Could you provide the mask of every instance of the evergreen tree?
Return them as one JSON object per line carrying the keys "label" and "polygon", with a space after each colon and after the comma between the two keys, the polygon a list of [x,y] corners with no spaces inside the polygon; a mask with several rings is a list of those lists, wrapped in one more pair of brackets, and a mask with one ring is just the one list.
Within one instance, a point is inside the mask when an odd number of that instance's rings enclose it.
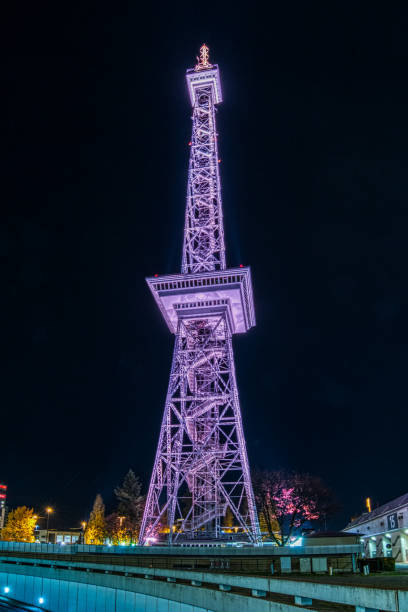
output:
{"label": "evergreen tree", "polygon": [[230,507],[227,507],[226,513],[223,520],[223,527],[230,528],[234,526],[235,521],[235,517]]}
{"label": "evergreen tree", "polygon": [[85,533],[85,543],[88,544],[102,545],[104,543],[106,535],[105,507],[101,495],[97,494],[94,502],[93,509],[90,515],[90,518],[87,525]]}
{"label": "evergreen tree", "polygon": [[141,494],[142,485],[139,479],[130,468],[123,481],[122,485],[117,487],[114,491],[119,503],[118,505],[116,525],[114,530],[113,539],[121,540],[127,543],[136,543],[137,541],[143,514],[145,499]]}
{"label": "evergreen tree", "polygon": [[33,514],[33,509],[30,509],[24,506],[21,506],[12,511],[8,515],[7,522],[1,533],[1,538],[6,541],[27,542],[34,542],[34,531],[36,523],[36,519]]}

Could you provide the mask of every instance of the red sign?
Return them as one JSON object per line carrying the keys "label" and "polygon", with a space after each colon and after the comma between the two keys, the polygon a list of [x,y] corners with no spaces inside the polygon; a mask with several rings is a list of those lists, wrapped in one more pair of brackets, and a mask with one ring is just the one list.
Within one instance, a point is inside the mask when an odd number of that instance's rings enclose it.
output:
{"label": "red sign", "polygon": [[7,485],[1,484],[0,485],[0,489],[7,490]]}

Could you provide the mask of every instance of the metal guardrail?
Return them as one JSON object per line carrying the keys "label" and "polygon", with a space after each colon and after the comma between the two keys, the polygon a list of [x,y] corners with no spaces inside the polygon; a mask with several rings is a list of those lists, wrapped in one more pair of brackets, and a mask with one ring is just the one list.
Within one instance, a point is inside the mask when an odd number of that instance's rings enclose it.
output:
{"label": "metal guardrail", "polygon": [[245,546],[241,547],[233,546],[130,546],[86,545],[78,545],[44,544],[0,541],[0,551],[5,551],[35,553],[53,553],[64,554],[89,553],[112,554],[164,555],[187,556],[227,555],[234,556],[289,556],[296,557],[300,556],[356,554],[361,553],[362,549],[361,544],[329,546],[280,547],[274,546],[261,547],[255,546]]}

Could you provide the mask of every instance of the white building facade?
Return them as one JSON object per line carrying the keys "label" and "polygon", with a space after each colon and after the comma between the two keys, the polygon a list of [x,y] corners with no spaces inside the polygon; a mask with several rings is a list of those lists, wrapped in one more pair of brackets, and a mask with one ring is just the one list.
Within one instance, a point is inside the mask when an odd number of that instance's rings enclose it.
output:
{"label": "white building facade", "polygon": [[365,557],[393,557],[399,563],[408,563],[408,493],[394,500],[375,509],[371,513],[367,512],[353,520],[342,530],[346,532],[359,534],[364,545]]}
{"label": "white building facade", "polygon": [[40,543],[57,544],[69,545],[76,544],[80,543],[82,535],[82,531],[80,529],[62,530],[50,529],[48,530],[44,529],[40,529],[35,531],[36,542]]}

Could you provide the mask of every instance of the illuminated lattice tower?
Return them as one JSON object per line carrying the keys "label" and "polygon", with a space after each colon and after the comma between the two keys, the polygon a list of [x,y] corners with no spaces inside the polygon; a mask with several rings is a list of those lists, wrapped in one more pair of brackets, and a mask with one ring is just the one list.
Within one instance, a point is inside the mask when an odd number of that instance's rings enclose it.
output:
{"label": "illuminated lattice tower", "polygon": [[202,45],[196,68],[187,71],[186,76],[193,114],[182,266],[182,274],[148,278],[147,282],[171,332],[175,334],[175,347],[160,436],[140,533],[140,543],[145,543],[168,528],[169,543],[186,539],[223,537],[222,530],[223,518],[230,507],[241,539],[243,534],[254,543],[259,542],[259,527],[251,483],[236,381],[232,342],[232,334],[247,332],[255,323],[250,269],[246,267],[226,269],[215,116],[215,105],[223,101],[218,66],[209,64],[208,46]]}

